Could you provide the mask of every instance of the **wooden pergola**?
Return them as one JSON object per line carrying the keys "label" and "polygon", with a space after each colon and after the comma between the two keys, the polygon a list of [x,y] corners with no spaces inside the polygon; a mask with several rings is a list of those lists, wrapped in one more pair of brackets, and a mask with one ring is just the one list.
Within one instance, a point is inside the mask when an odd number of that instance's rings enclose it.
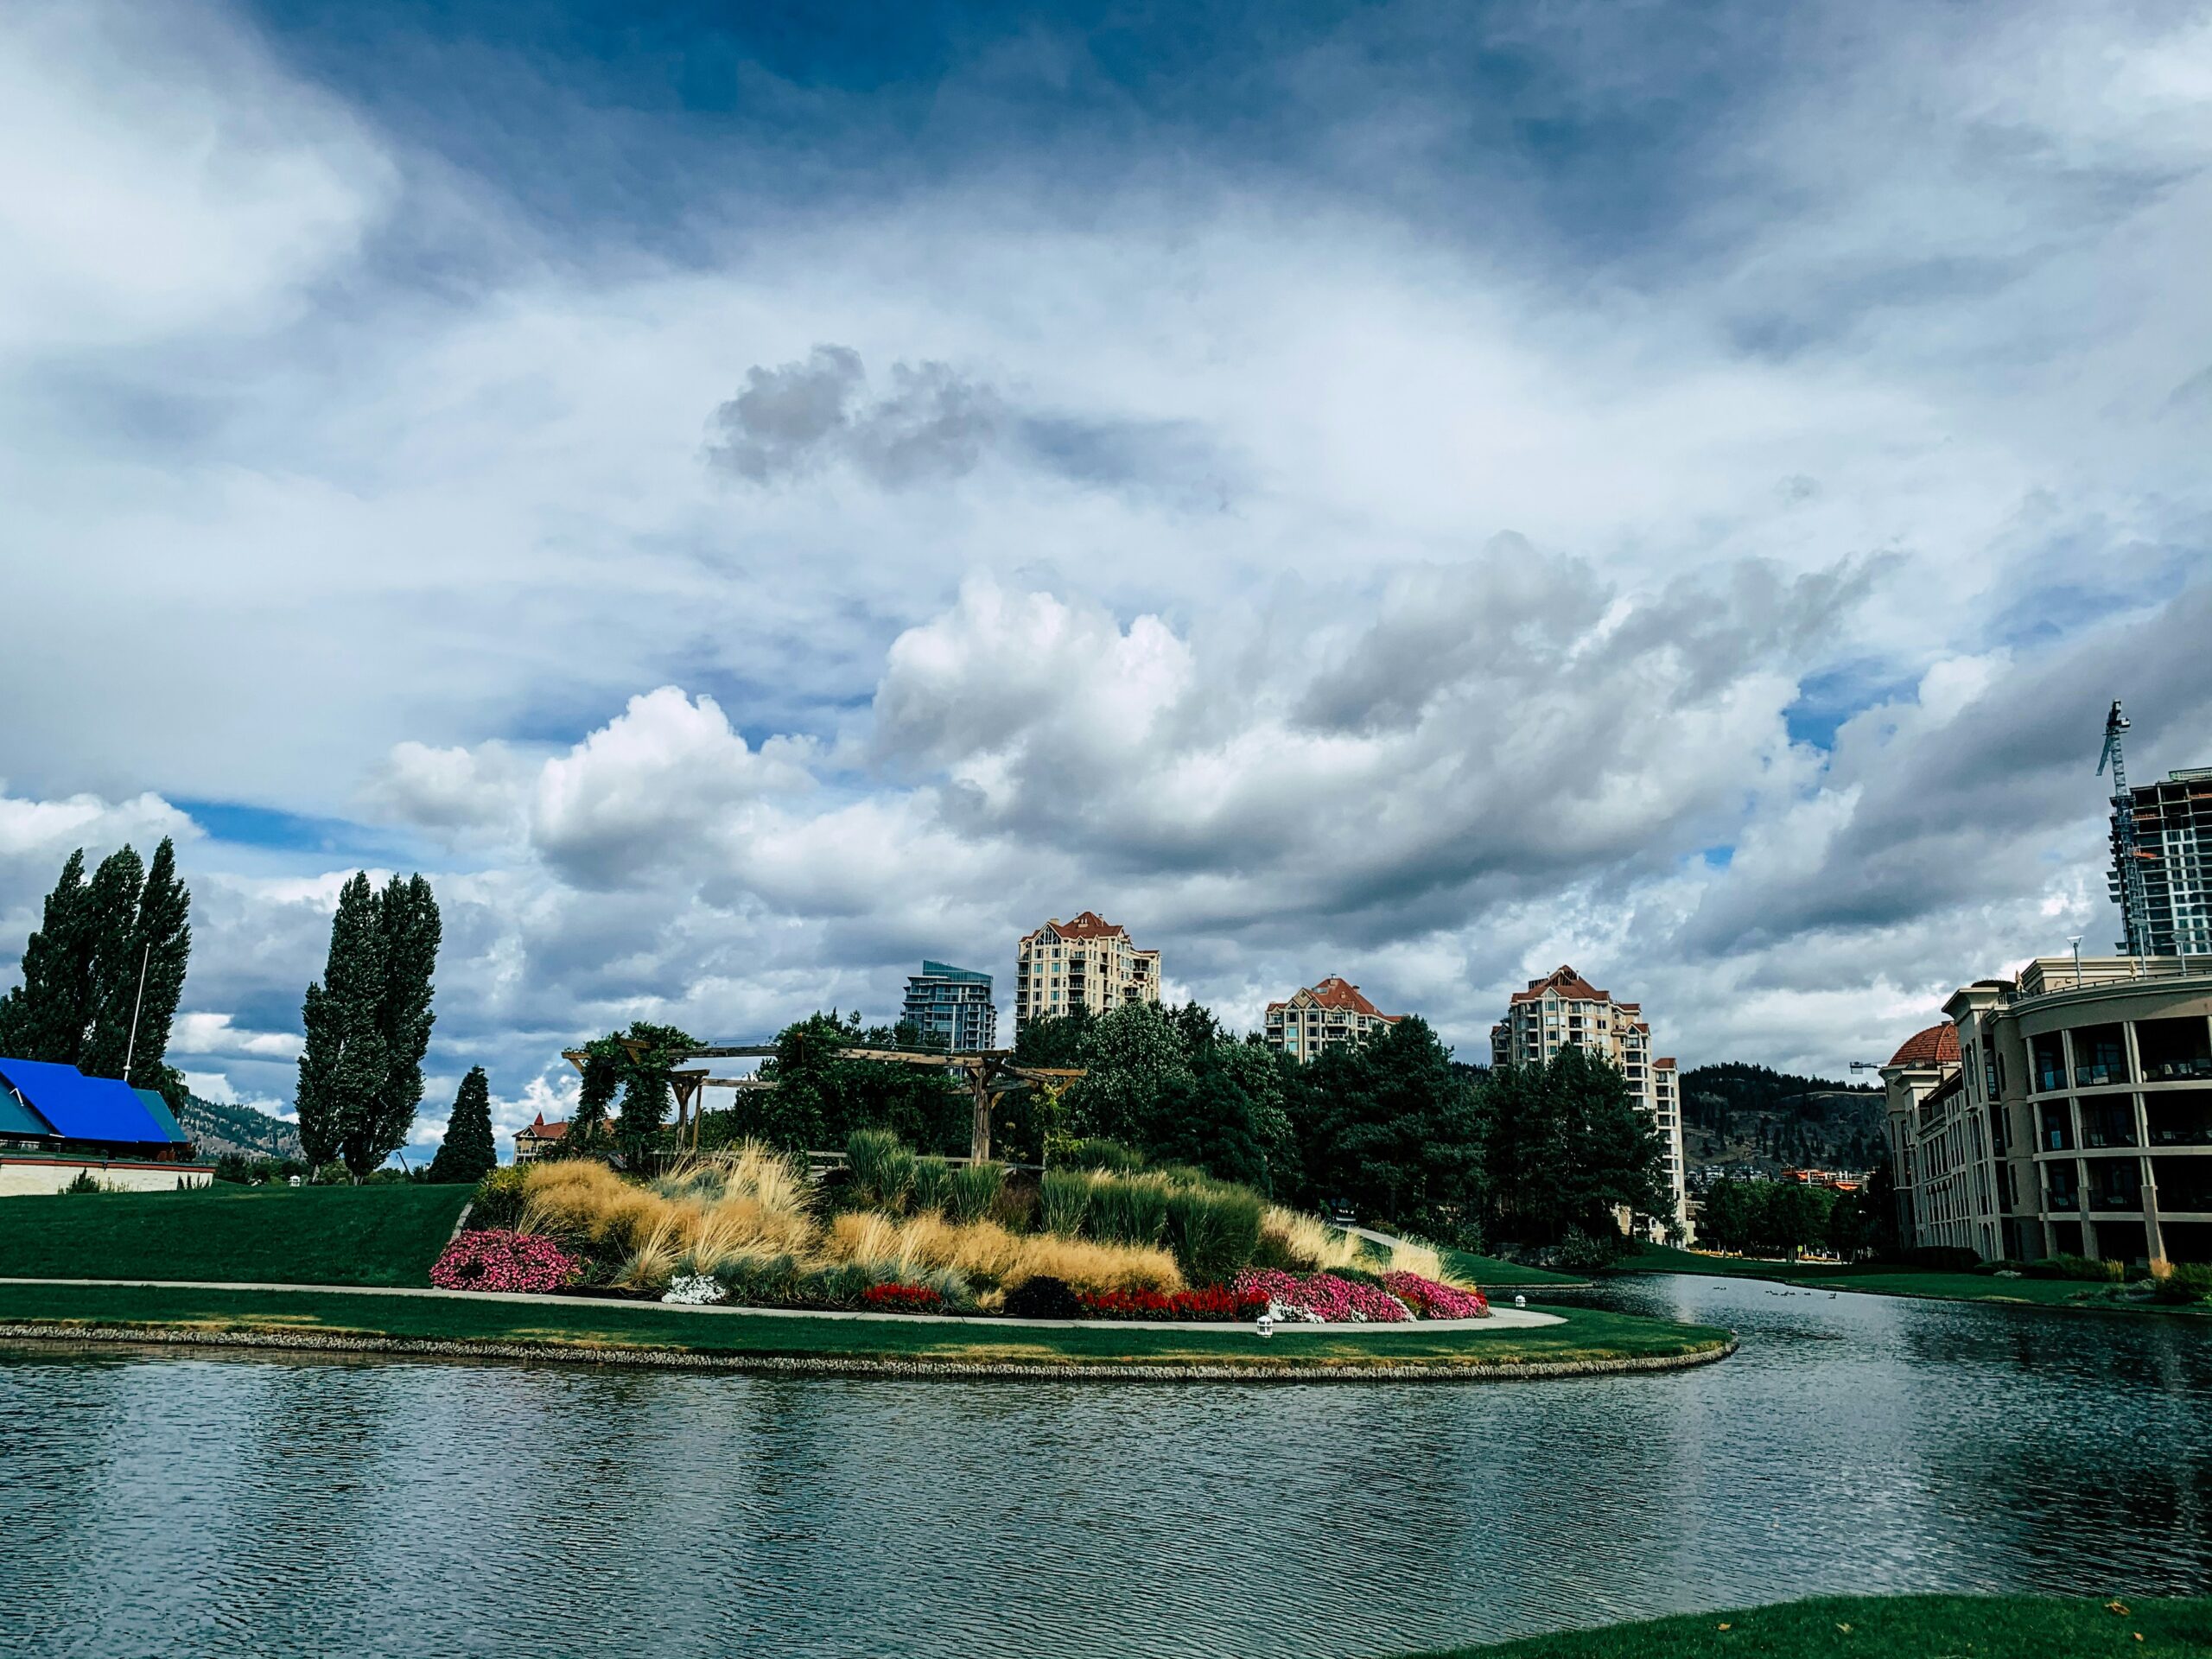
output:
{"label": "wooden pergola", "polygon": [[[1016,1063],[1011,1049],[962,1052],[906,1046],[838,1046],[835,1055],[844,1059],[928,1066],[958,1074],[972,1101],[971,1158],[978,1162],[990,1157],[990,1108],[995,1097],[1020,1089],[1039,1086],[1053,1099],[1084,1074],[1084,1069],[1026,1065]],[[676,1103],[678,1144],[683,1144],[687,1132],[696,1145],[704,1090],[724,1089],[737,1091],[775,1089],[776,1081],[753,1077],[715,1077],[709,1066],[690,1067],[690,1061],[775,1058],[779,1049],[772,1043],[704,1046],[679,1055],[669,1077]],[[582,1073],[589,1057],[583,1050],[569,1050],[563,1054]],[[634,1058],[639,1058],[643,1045],[624,1042]]]}

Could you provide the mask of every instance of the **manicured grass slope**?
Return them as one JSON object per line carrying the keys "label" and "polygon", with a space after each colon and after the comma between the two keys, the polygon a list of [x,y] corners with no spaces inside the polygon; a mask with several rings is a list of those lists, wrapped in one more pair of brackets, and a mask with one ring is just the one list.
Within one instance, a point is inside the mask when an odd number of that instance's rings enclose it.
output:
{"label": "manicured grass slope", "polygon": [[0,1276],[120,1278],[422,1287],[474,1190],[469,1186],[245,1187],[221,1185],[196,1192],[21,1197],[0,1201]]}
{"label": "manicured grass slope", "polygon": [[2209,1309],[2113,1302],[2107,1287],[2075,1281],[2027,1278],[2001,1279],[1993,1275],[1912,1268],[1885,1263],[1844,1264],[1803,1262],[1797,1263],[1711,1256],[1665,1246],[1647,1246],[1639,1255],[1622,1259],[1616,1271],[1739,1276],[1820,1288],[1848,1289],[1877,1294],[2050,1306],[2075,1306],[2183,1313],[2212,1312]]}
{"label": "manicured grass slope", "polygon": [[1821,1598],[1751,1610],[1686,1616],[1452,1650],[1478,1659],[2202,1659],[2212,1651],[2212,1599],[2120,1600],[2126,1611],[2115,1613],[2102,1601],[2025,1597]]}
{"label": "manicured grass slope", "polygon": [[1474,1283],[1486,1292],[1492,1287],[1520,1287],[1548,1285],[1585,1285],[1589,1281],[1585,1277],[1553,1272],[1507,1261],[1444,1248],[1440,1252],[1449,1271],[1455,1276]]}
{"label": "manicured grass slope", "polygon": [[653,1305],[582,1300],[527,1304],[460,1298],[420,1298],[136,1287],[0,1285],[0,1321],[342,1331],[411,1338],[680,1348],[700,1351],[792,1356],[1279,1365],[1299,1363],[1363,1364],[1393,1359],[1477,1365],[1570,1359],[1665,1356],[1709,1349],[1726,1342],[1726,1332],[1598,1312],[1571,1311],[1566,1325],[1516,1332],[1296,1334],[1263,1342],[1250,1332],[1142,1331],[1111,1326],[1064,1330],[959,1326],[929,1323],[686,1313]]}

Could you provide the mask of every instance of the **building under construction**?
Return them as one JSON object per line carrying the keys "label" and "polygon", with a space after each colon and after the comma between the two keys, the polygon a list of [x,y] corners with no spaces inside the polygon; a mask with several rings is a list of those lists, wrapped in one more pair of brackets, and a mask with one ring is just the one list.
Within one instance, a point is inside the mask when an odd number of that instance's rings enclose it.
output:
{"label": "building under construction", "polygon": [[2107,720],[2106,759],[2113,763],[2115,792],[2112,800],[2110,894],[2123,918],[2125,937],[2118,944],[2124,955],[2166,957],[2212,955],[2212,893],[2208,893],[2208,858],[2212,858],[2212,766],[2175,770],[2164,781],[2133,787],[2126,785],[2120,739],[2128,724],[2117,702]]}

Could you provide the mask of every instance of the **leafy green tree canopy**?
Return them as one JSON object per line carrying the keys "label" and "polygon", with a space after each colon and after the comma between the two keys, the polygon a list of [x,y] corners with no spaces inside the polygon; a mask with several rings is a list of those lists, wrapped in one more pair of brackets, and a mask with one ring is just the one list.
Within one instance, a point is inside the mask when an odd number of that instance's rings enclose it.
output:
{"label": "leafy green tree canopy", "polygon": [[461,1084],[441,1146],[430,1165],[428,1179],[443,1183],[475,1183],[497,1166],[498,1158],[489,1111],[488,1079],[482,1065],[472,1068]]}

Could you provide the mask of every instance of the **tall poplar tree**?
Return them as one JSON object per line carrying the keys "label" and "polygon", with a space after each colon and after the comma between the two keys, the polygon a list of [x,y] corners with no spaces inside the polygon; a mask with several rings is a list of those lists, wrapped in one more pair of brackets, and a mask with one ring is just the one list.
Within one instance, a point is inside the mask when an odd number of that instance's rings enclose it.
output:
{"label": "tall poplar tree", "polygon": [[474,1183],[497,1166],[497,1153],[490,1119],[487,1076],[481,1065],[473,1067],[462,1081],[439,1149],[429,1167],[429,1179],[435,1182]]}
{"label": "tall poplar tree", "polygon": [[385,976],[385,948],[378,897],[365,873],[358,873],[340,892],[324,976],[307,988],[302,1011],[305,1036],[296,1103],[303,1154],[313,1167],[342,1155],[357,1179],[382,1160],[360,1165],[370,1138],[362,1129],[375,1117],[377,1103],[389,1083],[389,1060],[379,1019]]}
{"label": "tall poplar tree", "polygon": [[0,1000],[0,1053],[79,1066],[92,1076],[121,1077],[128,1057],[132,1084],[179,1094],[179,1076],[164,1065],[166,1048],[188,967],[190,895],[176,874],[174,842],[164,837],[149,869],[129,844],[111,854],[86,881],[82,849],[71,855],[44,906],[41,925],[27,942],[22,965],[23,982]]}
{"label": "tall poplar tree", "polygon": [[372,1160],[355,1173],[365,1173],[405,1142],[423,1092],[422,1069],[435,1020],[433,1007],[435,965],[442,938],[441,918],[429,881],[418,874],[404,881],[395,874],[381,896],[378,918],[383,943],[384,982],[379,1002],[378,1027],[385,1047],[386,1077],[373,1120],[366,1125],[361,1155]]}

